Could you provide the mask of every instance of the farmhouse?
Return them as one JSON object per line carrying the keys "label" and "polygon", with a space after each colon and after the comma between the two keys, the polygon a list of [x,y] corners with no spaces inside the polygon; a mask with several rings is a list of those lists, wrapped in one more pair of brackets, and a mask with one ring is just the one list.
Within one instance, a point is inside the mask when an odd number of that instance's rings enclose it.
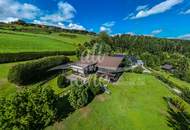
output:
{"label": "farmhouse", "polygon": [[116,57],[118,56],[86,56],[88,57],[81,58],[81,60],[71,65],[71,69],[72,69],[74,73],[82,76],[86,76],[92,73],[95,73],[95,71],[97,75],[105,78],[109,80],[114,81],[118,79],[122,72],[122,64],[124,60],[124,56]]}
{"label": "farmhouse", "polygon": [[162,69],[163,69],[170,72],[174,72],[175,70],[173,66],[173,65],[168,64],[164,64],[162,67]]}
{"label": "farmhouse", "polygon": [[88,60],[81,60],[75,63],[71,64],[71,68],[75,74],[77,74],[85,77],[89,74],[97,71],[97,67],[96,66],[97,62]]}

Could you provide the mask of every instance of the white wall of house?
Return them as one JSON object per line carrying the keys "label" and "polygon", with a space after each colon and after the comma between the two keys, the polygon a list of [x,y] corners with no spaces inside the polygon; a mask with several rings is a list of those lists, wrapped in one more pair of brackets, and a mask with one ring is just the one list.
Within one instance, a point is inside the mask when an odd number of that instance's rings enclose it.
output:
{"label": "white wall of house", "polygon": [[85,72],[84,68],[78,66],[72,65],[71,64],[71,69],[76,72],[83,74],[85,74]]}

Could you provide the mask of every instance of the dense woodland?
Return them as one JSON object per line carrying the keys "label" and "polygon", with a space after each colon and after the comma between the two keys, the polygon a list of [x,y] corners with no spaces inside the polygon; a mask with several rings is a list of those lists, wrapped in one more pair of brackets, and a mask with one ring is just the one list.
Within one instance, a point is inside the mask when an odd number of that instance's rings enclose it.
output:
{"label": "dense woodland", "polygon": [[186,40],[167,39],[144,36],[136,36],[128,35],[126,34],[113,36],[111,37],[104,32],[101,32],[97,38],[91,41],[84,44],[80,44],[78,47],[77,52],[77,56],[79,57],[82,55],[86,55],[87,53],[102,54],[107,54],[111,55],[115,53],[122,53],[130,56],[134,56],[144,61],[145,65],[154,69],[160,69],[162,65],[167,64],[169,64],[173,66],[175,70],[173,73],[175,76],[183,80],[190,82],[190,59],[189,61],[190,55],[190,41]]}

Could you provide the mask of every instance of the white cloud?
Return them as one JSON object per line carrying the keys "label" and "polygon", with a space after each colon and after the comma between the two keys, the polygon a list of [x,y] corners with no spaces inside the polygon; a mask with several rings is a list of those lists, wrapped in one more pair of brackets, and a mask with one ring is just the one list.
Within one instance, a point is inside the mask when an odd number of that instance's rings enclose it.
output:
{"label": "white cloud", "polygon": [[123,19],[124,20],[132,19],[130,18],[132,17],[136,14],[133,13],[130,13],[128,16]]}
{"label": "white cloud", "polygon": [[25,3],[20,3],[15,0],[0,0],[0,20],[6,22],[10,22],[12,20],[14,21],[16,19],[34,19],[38,14],[40,10],[39,8],[31,4]]}
{"label": "white cloud", "polygon": [[0,22],[7,23],[14,22],[20,20],[17,18],[10,17],[0,20]]}
{"label": "white cloud", "polygon": [[68,23],[70,24],[66,25],[62,22],[71,22],[72,20],[75,16],[76,10],[72,5],[67,2],[60,2],[57,4],[58,8],[59,9],[55,12],[54,13],[45,15],[44,13],[40,12],[41,10],[37,7],[31,4],[25,3],[20,3],[16,0],[0,0],[0,22],[4,22],[7,23],[19,20],[20,19],[24,19],[33,20],[33,23],[38,24],[48,25],[51,26],[55,26],[63,28],[81,30],[86,30],[86,28],[81,25],[73,23]]}
{"label": "white cloud", "polygon": [[67,2],[59,2],[58,5],[58,11],[52,14],[49,14],[40,18],[40,20],[44,21],[48,21],[54,23],[69,21],[71,21],[72,18],[74,18],[76,11],[76,10],[72,5]]}
{"label": "white cloud", "polygon": [[115,25],[115,21],[110,21],[112,22],[107,22],[103,24],[103,26],[108,27],[113,27]]}
{"label": "white cloud", "polygon": [[190,32],[189,34],[185,34],[177,37],[179,39],[190,40]]}
{"label": "white cloud", "polygon": [[138,11],[142,10],[147,9],[148,5],[140,5],[142,6],[138,6],[136,9],[136,11]]}
{"label": "white cloud", "polygon": [[112,32],[111,28],[103,26],[100,27],[100,32],[106,32],[111,33]]}
{"label": "white cloud", "polygon": [[[41,17],[40,20],[34,20],[33,22],[37,24],[42,24],[46,25],[55,26],[62,28],[69,29],[81,30],[85,30],[87,29],[83,26],[78,24],[72,23],[71,22],[72,20],[75,16],[76,10],[72,5],[67,2],[60,2],[56,5],[58,6],[58,10],[55,12],[51,14],[47,14],[47,15]],[[69,23],[68,25],[63,24],[66,22],[70,22]]]}
{"label": "white cloud", "polygon": [[67,25],[66,25],[63,23],[62,22],[54,23],[45,22],[45,21],[34,20],[33,23],[38,24],[46,25],[60,27],[61,28],[68,29],[81,30],[85,30],[87,29],[83,26],[79,24],[71,23]]}
{"label": "white cloud", "polygon": [[150,33],[153,35],[156,35],[161,33],[163,30],[161,29],[156,29],[158,30],[154,30]]}
{"label": "white cloud", "polygon": [[126,33],[133,36],[137,34],[133,32],[132,32],[128,32]]}
{"label": "white cloud", "polygon": [[185,11],[182,11],[181,14],[190,14],[190,9],[189,9]]}
{"label": "white cloud", "polygon": [[71,23],[66,27],[69,29],[82,30],[86,30],[86,28],[81,25],[76,24],[72,23]]}
{"label": "white cloud", "polygon": [[150,16],[151,15],[160,14],[158,13],[163,13],[171,9],[173,9],[171,8],[183,2],[185,0],[167,0],[163,2],[158,4],[153,7],[149,9],[143,9],[139,10],[139,12],[135,15],[131,16],[130,19],[136,19]]}
{"label": "white cloud", "polygon": [[102,25],[100,28],[100,32],[106,32],[111,33],[112,32],[112,28],[115,24],[115,21],[109,21],[111,22],[107,22],[103,24]]}

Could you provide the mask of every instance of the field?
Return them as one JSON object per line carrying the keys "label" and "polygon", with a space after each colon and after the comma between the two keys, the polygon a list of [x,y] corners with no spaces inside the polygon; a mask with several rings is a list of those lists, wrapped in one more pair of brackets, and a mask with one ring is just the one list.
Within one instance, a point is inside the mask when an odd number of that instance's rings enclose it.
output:
{"label": "field", "polygon": [[[77,44],[86,42],[87,41],[91,40],[94,36],[87,35],[68,33],[54,33],[47,35],[49,34],[41,34],[27,33],[10,31],[0,30],[0,53],[17,52],[31,52],[50,51],[74,51],[76,47]],[[18,63],[11,63],[9,64],[0,64],[0,97],[3,97],[8,96],[14,93],[15,93],[18,88],[15,84],[10,84],[7,80],[7,76],[9,69],[12,65],[17,64]],[[76,59],[73,55],[72,59]]]}
{"label": "field", "polygon": [[[14,65],[19,63],[21,62],[16,62],[16,63],[0,64],[0,98],[2,97],[6,97],[12,95],[10,94],[14,94],[17,90],[19,90],[20,87],[18,87],[14,84],[9,83],[7,79],[8,73],[10,68]],[[57,77],[56,77],[52,79],[43,86],[48,85],[52,87],[52,88],[55,92],[55,93],[59,94],[59,93],[63,92],[63,89],[58,88],[57,85]],[[76,59],[76,58],[77,57],[73,56],[68,57],[73,61],[77,60]],[[32,86],[27,86],[29,87],[36,86],[34,85],[30,85]]]}
{"label": "field", "polygon": [[63,33],[42,34],[26,33],[20,32],[16,32],[0,30],[0,53],[9,52],[29,52],[48,51],[70,51],[75,50],[77,44],[82,43],[83,43],[90,40],[92,37],[93,36],[77,34]]}
{"label": "field", "polygon": [[163,76],[168,80],[174,83],[182,89],[186,88],[190,88],[190,84],[188,82],[180,80],[181,79],[176,78],[173,76],[171,76],[173,75],[164,71],[153,71],[156,73],[162,76]]}
{"label": "field", "polygon": [[48,127],[47,130],[65,129],[68,130],[170,130],[171,128],[167,126],[166,115],[167,105],[163,98],[165,96],[174,96],[165,86],[165,85],[154,77],[149,75],[142,75],[130,73],[128,74],[124,74],[120,80],[116,85],[110,86],[111,95],[104,94],[96,97],[92,103],[85,107],[75,112],[65,120],[59,123],[54,124],[54,126]]}
{"label": "field", "polygon": [[15,85],[8,82],[7,80],[7,76],[9,69],[13,64],[1,64],[0,67],[0,97],[10,96],[8,95],[15,93],[16,91],[16,87]]}

